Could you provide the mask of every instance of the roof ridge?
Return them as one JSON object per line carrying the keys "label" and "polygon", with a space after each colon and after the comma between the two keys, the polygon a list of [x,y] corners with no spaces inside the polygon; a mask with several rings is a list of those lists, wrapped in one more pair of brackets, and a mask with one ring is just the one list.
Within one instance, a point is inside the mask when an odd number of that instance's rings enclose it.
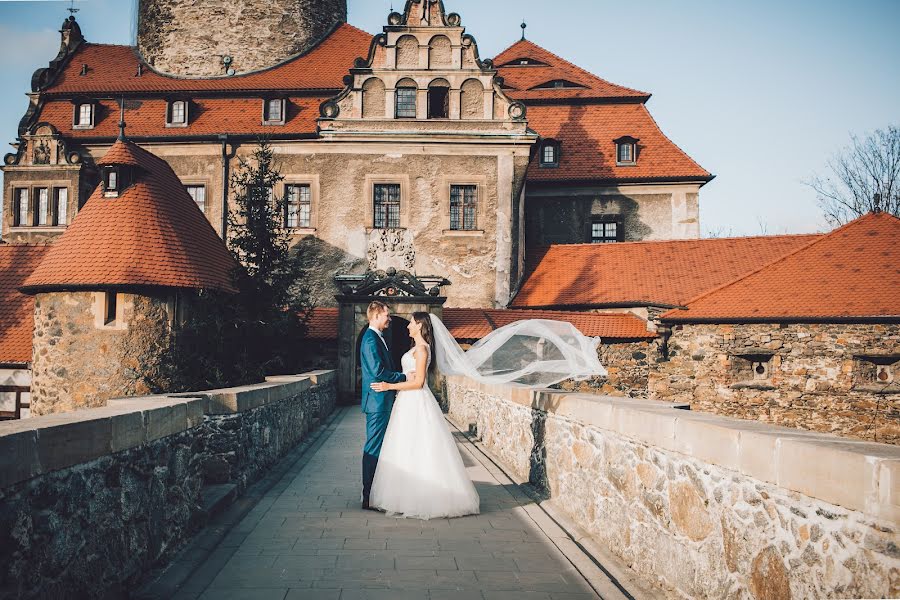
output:
{"label": "roof ridge", "polygon": [[619,242],[612,244],[599,244],[587,242],[571,244],[553,244],[534,247],[525,253],[532,253],[557,248],[582,247],[611,248],[616,248],[624,246],[658,244],[709,242],[743,240],[770,239],[777,239],[803,237],[823,237],[831,232],[826,233],[794,233],[767,235],[741,236],[712,238],[674,239],[638,240]]}
{"label": "roof ridge", "polygon": [[[843,230],[864,220],[865,215],[831,231],[775,259],[753,270],[716,287],[706,291],[688,300],[684,304],[685,307],[689,307],[689,305],[713,294],[732,286],[792,257],[830,238],[835,234]],[[663,316],[684,309],[676,308],[666,312]]]}

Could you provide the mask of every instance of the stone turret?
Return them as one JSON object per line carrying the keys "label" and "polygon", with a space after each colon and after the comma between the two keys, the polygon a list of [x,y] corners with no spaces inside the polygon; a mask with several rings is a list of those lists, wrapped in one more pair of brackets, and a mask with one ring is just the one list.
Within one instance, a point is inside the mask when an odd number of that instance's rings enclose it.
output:
{"label": "stone turret", "polygon": [[270,67],[313,47],[335,28],[347,20],[347,0],[167,0],[139,0],[137,39],[138,49],[144,58],[159,71],[182,76],[220,76],[250,72]]}

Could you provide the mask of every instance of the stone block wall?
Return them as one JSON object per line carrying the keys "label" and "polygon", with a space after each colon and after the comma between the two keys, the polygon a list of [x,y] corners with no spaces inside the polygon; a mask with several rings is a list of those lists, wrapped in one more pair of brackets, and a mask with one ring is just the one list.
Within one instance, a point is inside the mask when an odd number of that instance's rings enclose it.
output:
{"label": "stone block wall", "polygon": [[675,409],[659,402],[482,385],[460,378],[448,378],[450,418],[460,426],[477,432],[482,444],[520,480],[528,481],[550,497],[549,502],[643,577],[656,583],[669,598],[708,598],[771,599],[845,597],[896,597],[900,592],[900,449],[890,445],[847,441],[835,437]]}
{"label": "stone block wall", "polygon": [[[315,372],[306,375],[274,378],[262,384],[175,397],[132,398],[112,401],[105,407],[0,424],[0,598],[123,598],[150,567],[168,559],[204,521],[199,497],[204,484],[228,481],[242,490],[304,438],[334,408],[335,384],[334,372]],[[214,479],[211,465],[223,457],[228,466]]]}
{"label": "stone block wall", "polygon": [[631,342],[602,343],[597,349],[601,363],[608,371],[607,376],[594,378],[580,382],[568,381],[561,383],[558,387],[563,390],[642,398],[646,398],[648,394],[648,382],[651,370],[655,365],[659,356],[660,341],[656,339]]}
{"label": "stone block wall", "polygon": [[[892,444],[900,443],[900,324],[752,324],[730,325],[698,324],[676,326],[668,343],[669,360],[658,364],[649,377],[650,398],[690,403],[694,410]],[[897,380],[880,382],[877,378],[878,364],[896,373]],[[754,367],[763,369],[763,373],[753,372]]]}

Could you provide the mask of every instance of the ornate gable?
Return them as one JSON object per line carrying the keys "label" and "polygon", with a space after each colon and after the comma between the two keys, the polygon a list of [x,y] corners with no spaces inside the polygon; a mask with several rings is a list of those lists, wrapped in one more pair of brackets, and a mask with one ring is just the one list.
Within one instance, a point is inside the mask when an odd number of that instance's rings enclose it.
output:
{"label": "ornate gable", "polygon": [[469,132],[499,130],[512,135],[527,135],[526,106],[507,97],[492,61],[480,59],[475,39],[466,33],[458,13],[446,13],[441,0],[408,0],[403,14],[395,12],[390,14],[383,33],[373,39],[368,58],[358,59],[345,80],[347,87],[336,97],[322,104],[319,130],[325,135],[346,131],[407,130],[414,128],[419,132]]}

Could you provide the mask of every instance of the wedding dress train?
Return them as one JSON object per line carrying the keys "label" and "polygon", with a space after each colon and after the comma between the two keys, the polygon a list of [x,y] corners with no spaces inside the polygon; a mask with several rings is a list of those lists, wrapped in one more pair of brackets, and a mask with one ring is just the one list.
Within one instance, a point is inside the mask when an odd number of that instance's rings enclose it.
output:
{"label": "wedding dress train", "polygon": [[[370,505],[384,510],[390,515],[422,519],[456,517],[479,513],[480,499],[467,473],[455,441],[449,430],[438,402],[426,384],[423,388],[398,392],[389,421],[371,490]],[[402,371],[408,375],[415,370],[415,358],[412,349],[401,358]]]}

